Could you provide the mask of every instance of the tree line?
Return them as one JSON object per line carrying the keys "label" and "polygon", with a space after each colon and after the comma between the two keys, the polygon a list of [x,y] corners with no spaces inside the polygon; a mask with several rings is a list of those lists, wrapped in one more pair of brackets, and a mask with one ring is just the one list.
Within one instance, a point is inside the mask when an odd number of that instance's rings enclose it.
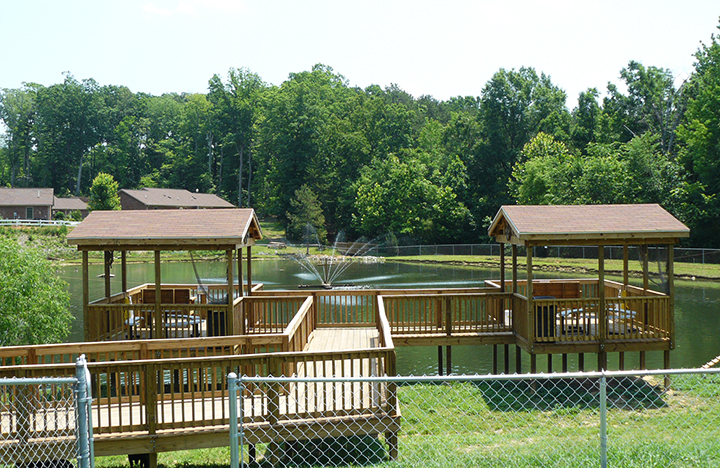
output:
{"label": "tree line", "polygon": [[568,109],[566,93],[546,75],[531,68],[499,69],[482,88],[480,95],[437,100],[428,95],[414,97],[396,86],[351,87],[347,79],[326,65],[316,65],[310,70],[292,74],[279,86],[270,85],[246,68],[230,69],[226,77],[212,76],[207,93],[150,95],[65,74],[64,82],[47,87],[33,83],[0,92],[0,116],[7,129],[0,148],[0,184],[16,187],[53,187],[58,194],[87,194],[98,173],[112,174],[120,188],[167,187],[214,193],[241,207],[250,205],[262,215],[276,216],[294,237],[300,237],[300,225],[309,220],[319,224],[319,234],[331,238],[341,230],[371,238],[386,233],[424,243],[476,242],[485,240],[488,223],[502,204],[659,203],[692,228],[691,246],[720,247],[715,231],[720,219],[720,44],[715,35],[695,53],[695,70],[687,80],[678,84],[670,71],[632,61],[620,71],[620,84],[609,83],[603,94],[593,87],[579,94],[576,108]]}

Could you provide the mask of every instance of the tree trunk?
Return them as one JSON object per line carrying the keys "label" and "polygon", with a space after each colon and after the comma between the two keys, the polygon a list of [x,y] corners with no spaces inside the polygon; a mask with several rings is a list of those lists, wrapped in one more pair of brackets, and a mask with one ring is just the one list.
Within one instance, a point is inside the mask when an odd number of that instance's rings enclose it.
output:
{"label": "tree trunk", "polygon": [[242,209],[242,178],[243,166],[244,150],[244,146],[239,146],[239,159],[238,182],[238,207]]}
{"label": "tree trunk", "polygon": [[249,170],[248,168],[247,200],[247,206],[251,208],[251,191],[252,171],[252,167],[251,163],[252,159],[251,157],[251,153],[249,153],[248,158],[248,162]]}

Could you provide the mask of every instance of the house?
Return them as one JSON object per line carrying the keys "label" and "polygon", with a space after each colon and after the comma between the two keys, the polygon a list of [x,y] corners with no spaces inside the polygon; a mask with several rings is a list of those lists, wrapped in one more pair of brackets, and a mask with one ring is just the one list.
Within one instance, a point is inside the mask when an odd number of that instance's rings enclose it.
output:
{"label": "house", "polygon": [[0,188],[0,216],[4,219],[52,220],[52,208],[55,200],[53,188]]}
{"label": "house", "polygon": [[228,208],[235,208],[234,205],[213,194],[199,193],[195,193],[182,189],[147,188],[136,190],[122,189],[119,193],[122,210],[145,210],[168,209],[205,209]]}
{"label": "house", "polygon": [[89,213],[87,202],[88,201],[80,197],[72,197],[64,198],[54,197],[54,201],[52,209],[53,216],[60,212],[64,214],[66,218],[72,213],[76,211],[80,212],[80,213],[84,219]]}

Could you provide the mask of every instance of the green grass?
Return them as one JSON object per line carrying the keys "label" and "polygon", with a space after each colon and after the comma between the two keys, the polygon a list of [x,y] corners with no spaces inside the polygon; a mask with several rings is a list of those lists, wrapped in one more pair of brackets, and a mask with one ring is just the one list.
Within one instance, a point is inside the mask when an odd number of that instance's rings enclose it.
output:
{"label": "green grass", "polygon": [[[382,438],[356,437],[303,442],[292,444],[290,457],[283,466],[310,466],[445,467],[468,466],[491,467],[560,467],[599,466],[600,448],[597,382],[579,379],[564,381],[555,380],[533,381],[404,385],[399,387],[398,395],[402,413],[398,461],[388,461]],[[672,381],[676,389],[666,393],[648,381],[628,378],[608,380],[608,450],[609,466],[638,467],[710,467],[720,465],[720,376],[675,376]],[[159,466],[166,468],[214,468],[229,465],[229,449],[225,447],[159,454]],[[107,457],[96,460],[97,468],[118,468],[127,466],[127,457]],[[263,445],[257,447],[260,460],[268,448]],[[269,466],[266,462],[255,466]]]}

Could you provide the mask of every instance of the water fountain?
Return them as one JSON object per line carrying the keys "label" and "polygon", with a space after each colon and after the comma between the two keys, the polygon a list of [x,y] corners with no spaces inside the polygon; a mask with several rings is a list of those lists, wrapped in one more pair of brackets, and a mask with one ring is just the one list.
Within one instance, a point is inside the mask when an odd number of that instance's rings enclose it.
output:
{"label": "water fountain", "polygon": [[[302,284],[299,288],[318,288],[331,289],[340,287],[334,284],[343,273],[354,263],[375,263],[384,261],[383,257],[368,255],[372,250],[378,247],[377,239],[369,240],[361,238],[352,242],[346,242],[344,231],[339,232],[331,246],[322,245],[313,226],[307,225],[305,229],[306,249],[305,254],[301,251],[282,255],[292,259],[300,265],[302,269],[318,280],[319,285]],[[319,254],[309,255],[309,245],[317,245],[320,251],[328,250],[328,254]],[[355,285],[343,285],[342,288],[359,288]]]}

